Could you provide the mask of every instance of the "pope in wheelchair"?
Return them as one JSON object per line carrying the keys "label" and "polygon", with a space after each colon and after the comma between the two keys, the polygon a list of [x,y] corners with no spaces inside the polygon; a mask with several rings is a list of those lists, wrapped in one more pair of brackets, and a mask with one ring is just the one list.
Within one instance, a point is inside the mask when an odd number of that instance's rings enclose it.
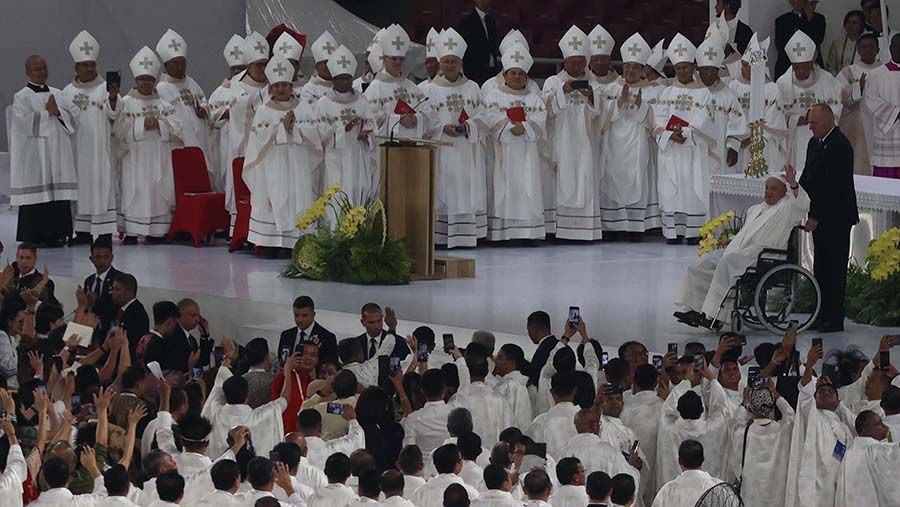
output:
{"label": "pope in wheelchair", "polygon": [[750,267],[755,266],[760,253],[767,249],[786,249],[793,228],[806,220],[810,205],[809,195],[797,184],[796,171],[788,165],[784,176],[770,176],[765,183],[765,197],[764,202],[751,206],[747,211],[743,226],[724,249],[715,250],[699,257],[688,269],[675,303],[683,310],[674,313],[675,317],[683,323],[696,327],[716,328],[731,320],[731,312],[725,311],[718,317],[724,301],[737,281]]}

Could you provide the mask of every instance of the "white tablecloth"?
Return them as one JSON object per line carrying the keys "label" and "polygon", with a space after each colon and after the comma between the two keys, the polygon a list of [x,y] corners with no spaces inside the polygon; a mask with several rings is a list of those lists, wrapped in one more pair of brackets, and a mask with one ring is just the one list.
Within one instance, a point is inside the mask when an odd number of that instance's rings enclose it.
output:
{"label": "white tablecloth", "polygon": [[[860,218],[860,223],[854,227],[851,233],[851,255],[858,264],[864,265],[868,243],[886,230],[900,225],[900,180],[869,176],[855,175],[854,179]],[[714,217],[729,210],[733,210],[740,214],[752,205],[762,201],[764,196],[765,178],[751,179],[739,173],[729,175],[715,175],[711,177],[710,208],[710,216]],[[804,264],[811,268],[812,240],[807,237],[803,244],[804,256]]]}

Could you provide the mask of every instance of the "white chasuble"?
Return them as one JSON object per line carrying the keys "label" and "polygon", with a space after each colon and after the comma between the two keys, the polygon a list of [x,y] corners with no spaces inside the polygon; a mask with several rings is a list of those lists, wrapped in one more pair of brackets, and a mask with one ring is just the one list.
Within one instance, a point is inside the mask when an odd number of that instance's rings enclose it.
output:
{"label": "white chasuble", "polygon": [[859,61],[842,69],[835,78],[840,89],[843,108],[840,120],[841,130],[847,137],[854,149],[854,174],[872,175],[872,168],[869,158],[869,154],[873,147],[874,119],[870,111],[863,101],[865,88],[861,80],[862,76],[866,75],[866,83],[873,72],[883,66],[879,62],[869,65]]}
{"label": "white chasuble", "polygon": [[[654,113],[654,135],[659,148],[658,157],[658,187],[660,206],[663,216],[663,234],[668,239],[674,239],[679,236],[691,238],[699,236],[699,228],[708,220],[710,175],[717,162],[713,157],[716,149],[715,130],[710,121],[709,108],[711,97],[710,91],[697,80],[687,84],[678,82],[668,87],[651,103]],[[665,130],[673,116],[689,124],[681,130],[685,140],[682,145],[671,139],[673,131]]]}
{"label": "white chasuble", "polygon": [[74,223],[76,232],[88,233],[95,237],[116,232],[116,194],[117,190],[112,141],[112,123],[117,117],[121,107],[117,100],[117,110],[111,107],[105,81],[98,77],[93,82],[83,83],[76,80],[66,86],[62,93],[66,103],[77,110],[73,143],[73,152],[78,178],[78,205]]}
{"label": "white chasuble", "polygon": [[[122,112],[116,124],[116,134],[119,141],[121,164],[121,204],[118,217],[119,229],[128,235],[162,237],[169,231],[175,202],[173,170],[171,152],[182,147],[180,120],[174,108],[155,94],[144,96],[134,89],[121,99]],[[157,129],[147,129],[145,123],[148,118],[155,118],[159,125]]]}
{"label": "white chasuble", "polygon": [[[72,153],[72,136],[75,130],[77,110],[66,106],[62,91],[51,87],[48,92],[37,93],[27,87],[17,92],[13,98],[9,128],[10,160],[11,175],[10,204],[16,206],[39,204],[54,201],[78,200],[76,169]],[[50,117],[45,107],[51,95],[55,98],[60,113],[59,117]]]}
{"label": "white chasuble", "polygon": [[213,166],[210,171],[215,178],[211,183],[214,191],[226,193],[226,207],[231,213],[235,212],[233,193],[232,161],[230,158],[228,137],[230,109],[235,101],[231,79],[227,79],[209,95],[208,102],[210,150],[208,154],[208,162]]}
{"label": "white chasuble", "polygon": [[162,100],[170,103],[175,109],[182,124],[184,147],[198,147],[203,151],[207,166],[207,170],[211,182],[219,179],[218,169],[212,162],[210,150],[208,113],[206,118],[200,118],[197,114],[197,109],[208,110],[206,94],[194,80],[189,75],[179,80],[163,72],[157,85],[157,92]]}
{"label": "white chasuble", "polygon": [[807,147],[812,135],[808,125],[797,125],[805,117],[809,108],[818,103],[824,103],[831,107],[837,123],[841,116],[842,109],[840,89],[833,76],[816,66],[807,80],[797,80],[793,71],[786,72],[776,82],[781,92],[787,122],[788,136],[788,161],[800,174],[805,166]]}
{"label": "white chasuble", "polygon": [[867,75],[867,79],[864,102],[867,109],[871,112],[873,119],[873,145],[869,155],[870,162],[874,166],[893,168],[900,167],[900,129],[897,125],[896,119],[900,114],[900,68],[892,62]]}
{"label": "white chasuble", "polygon": [[595,163],[593,144],[598,132],[594,132],[593,118],[602,114],[602,102],[596,86],[590,86],[591,99],[586,98],[578,89],[565,94],[563,87],[568,82],[587,78],[586,74],[578,78],[568,75],[564,70],[545,81],[542,93],[547,105],[548,123],[554,126],[548,130],[555,170],[555,180],[556,236],[561,239],[580,240],[596,240],[602,237],[599,198],[600,165]]}
{"label": "white chasuble", "polygon": [[[442,147],[436,151],[436,172],[435,209],[437,216],[435,231],[435,243],[449,247],[474,247],[478,238],[484,238],[487,233],[487,224],[485,186],[486,175],[484,161],[483,140],[486,136],[485,124],[477,121],[482,109],[479,85],[460,75],[454,83],[441,76],[437,76],[424,88],[429,98],[427,112],[429,130],[427,134],[431,139],[452,143],[453,147]],[[444,131],[445,126],[459,127],[461,118],[468,131],[465,135],[451,136]]]}
{"label": "white chasuble", "polygon": [[[296,229],[297,216],[310,207],[315,199],[312,175],[321,158],[322,153],[320,137],[311,105],[293,97],[291,101],[281,102],[271,99],[256,112],[251,126],[247,146],[243,177],[251,193],[251,212],[248,241],[258,246],[281,248],[292,248],[301,235],[307,232]],[[290,131],[285,127],[283,119],[291,110],[296,118]]]}
{"label": "white chasuble", "polygon": [[727,480],[735,478],[741,479],[741,491],[745,507],[767,507],[773,504],[773,499],[782,499],[785,493],[791,439],[795,414],[787,401],[780,396],[775,403],[781,413],[781,420],[775,420],[766,418],[753,420],[748,430],[747,411],[743,407],[739,408],[730,430],[731,442],[730,451],[733,457],[730,469],[723,472],[722,476]]}
{"label": "white chasuble", "polygon": [[[652,137],[654,118],[651,103],[655,102],[661,87],[652,86],[644,80],[629,86],[629,98],[620,106],[618,102],[626,83],[621,78],[605,88],[605,99],[610,112],[602,134],[602,145],[598,152],[602,157],[599,162],[602,178],[600,186],[601,212],[604,229],[611,231],[643,232],[661,226],[657,186],[657,146]],[[640,105],[636,98],[640,94]]]}
{"label": "white chasuble", "polygon": [[[716,142],[716,149],[715,154],[719,164],[712,167],[713,173],[724,174],[742,172],[738,165],[728,167],[727,156],[730,149],[739,152],[742,140],[749,137],[749,131],[745,115],[734,90],[720,80],[708,89],[711,91],[710,114],[714,127]],[[780,168],[772,171],[780,173]]]}
{"label": "white chasuble", "polygon": [[323,79],[316,74],[306,83],[302,86],[299,98],[304,101],[310,104],[313,104],[323,97],[330,91],[332,90],[332,82],[328,80]]}

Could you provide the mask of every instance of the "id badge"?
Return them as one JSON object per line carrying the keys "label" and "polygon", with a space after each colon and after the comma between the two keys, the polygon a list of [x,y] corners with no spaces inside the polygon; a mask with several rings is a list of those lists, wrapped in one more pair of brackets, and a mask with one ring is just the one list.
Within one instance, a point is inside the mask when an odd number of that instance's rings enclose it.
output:
{"label": "id badge", "polygon": [[833,455],[835,459],[836,459],[841,463],[843,459],[846,451],[846,445],[839,440],[836,440],[835,446],[833,451]]}

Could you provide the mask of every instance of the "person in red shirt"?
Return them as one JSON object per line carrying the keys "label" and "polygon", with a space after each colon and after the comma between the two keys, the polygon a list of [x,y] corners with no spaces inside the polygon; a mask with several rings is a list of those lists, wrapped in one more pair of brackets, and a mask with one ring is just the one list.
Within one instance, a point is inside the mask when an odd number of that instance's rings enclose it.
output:
{"label": "person in red shirt", "polygon": [[[283,421],[285,433],[298,431],[297,415],[307,396],[307,390],[309,383],[316,379],[316,369],[319,359],[319,344],[314,342],[308,342],[303,344],[302,348],[286,359],[293,362],[291,373],[295,376],[292,384],[290,397],[287,408],[283,411]],[[271,387],[271,395],[273,400],[279,397],[284,383],[284,373],[281,369],[275,377]]]}

